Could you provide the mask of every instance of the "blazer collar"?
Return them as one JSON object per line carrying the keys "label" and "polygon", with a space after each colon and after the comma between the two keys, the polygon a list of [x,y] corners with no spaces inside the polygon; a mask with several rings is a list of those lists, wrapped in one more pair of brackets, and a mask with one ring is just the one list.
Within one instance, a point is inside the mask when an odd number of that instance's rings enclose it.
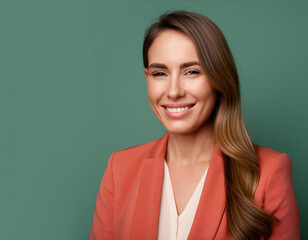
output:
{"label": "blazer collar", "polygon": [[[133,222],[132,239],[157,239],[158,235],[159,214],[164,171],[164,161],[166,153],[168,138],[168,133],[166,132],[162,138],[158,139],[141,166],[141,173],[140,177],[139,188]],[[222,218],[225,208],[225,189],[224,170],[223,155],[217,144],[216,144],[214,148],[210,164],[198,206],[188,239],[197,239],[201,236],[207,239],[214,239]]]}

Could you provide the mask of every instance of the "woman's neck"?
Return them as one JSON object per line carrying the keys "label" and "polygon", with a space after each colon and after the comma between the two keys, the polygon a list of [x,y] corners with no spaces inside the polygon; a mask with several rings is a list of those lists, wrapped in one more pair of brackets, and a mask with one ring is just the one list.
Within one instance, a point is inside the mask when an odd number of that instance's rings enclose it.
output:
{"label": "woman's neck", "polygon": [[185,134],[179,134],[168,132],[168,140],[166,160],[169,163],[175,164],[183,166],[191,166],[200,163],[208,162],[209,163],[215,143],[215,138],[212,125],[208,125],[201,127],[196,131],[191,133]]}

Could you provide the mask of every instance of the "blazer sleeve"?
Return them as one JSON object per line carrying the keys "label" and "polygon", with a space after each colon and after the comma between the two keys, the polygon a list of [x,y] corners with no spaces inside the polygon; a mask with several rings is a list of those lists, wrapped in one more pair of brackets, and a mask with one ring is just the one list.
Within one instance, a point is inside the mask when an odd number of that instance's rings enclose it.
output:
{"label": "blazer sleeve", "polygon": [[266,185],[266,190],[264,206],[265,210],[278,218],[280,222],[273,223],[272,229],[272,233],[269,240],[281,240],[285,239],[300,240],[300,233],[299,216],[298,207],[293,187],[291,175],[292,171],[292,164],[290,159],[287,154],[282,153],[279,156],[272,166],[271,176],[270,176]]}
{"label": "blazer sleeve", "polygon": [[114,208],[114,192],[113,169],[113,161],[115,154],[114,152],[110,157],[100,185],[96,200],[96,204],[93,216],[93,221],[92,226],[90,231],[90,235],[89,239],[92,240],[110,239],[114,239],[113,232]]}

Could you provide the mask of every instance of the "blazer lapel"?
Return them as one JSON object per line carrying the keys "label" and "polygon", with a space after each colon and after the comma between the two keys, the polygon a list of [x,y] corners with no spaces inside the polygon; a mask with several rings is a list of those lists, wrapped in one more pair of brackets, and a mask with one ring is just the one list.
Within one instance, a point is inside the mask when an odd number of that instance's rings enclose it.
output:
{"label": "blazer lapel", "polygon": [[[132,239],[139,239],[156,240],[158,236],[158,231],[160,204],[164,170],[164,161],[167,147],[168,133],[166,132],[164,136],[158,140],[148,155],[143,162],[140,178],[139,187],[139,191],[133,220]],[[214,239],[222,219],[225,209],[226,204],[225,191],[224,166],[223,155],[217,144],[216,144],[213,151],[212,157],[200,199],[191,230],[188,239],[200,239],[200,235],[205,239]]]}
{"label": "blazer lapel", "polygon": [[143,162],[142,167],[139,185],[139,191],[134,215],[134,219],[132,233],[132,239],[145,239],[149,240],[153,239],[157,239],[158,235],[158,229],[161,195],[163,179],[164,169],[164,161],[166,152],[168,133],[166,133],[162,138],[158,140],[148,155]]}
{"label": "blazer lapel", "polygon": [[223,157],[222,153],[217,144],[216,144],[213,151],[212,157],[202,192],[199,203],[191,229],[188,239],[200,239],[200,235],[204,239],[214,239],[222,219],[223,215],[225,211],[226,204],[225,187],[224,164]]}

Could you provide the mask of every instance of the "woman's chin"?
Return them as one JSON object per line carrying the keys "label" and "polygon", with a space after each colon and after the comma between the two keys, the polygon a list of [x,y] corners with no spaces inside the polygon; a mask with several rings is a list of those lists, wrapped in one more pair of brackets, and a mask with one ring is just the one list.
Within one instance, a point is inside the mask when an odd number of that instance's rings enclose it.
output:
{"label": "woman's chin", "polygon": [[186,126],[165,126],[165,127],[169,133],[176,134],[187,134],[192,133],[196,131],[196,129]]}

